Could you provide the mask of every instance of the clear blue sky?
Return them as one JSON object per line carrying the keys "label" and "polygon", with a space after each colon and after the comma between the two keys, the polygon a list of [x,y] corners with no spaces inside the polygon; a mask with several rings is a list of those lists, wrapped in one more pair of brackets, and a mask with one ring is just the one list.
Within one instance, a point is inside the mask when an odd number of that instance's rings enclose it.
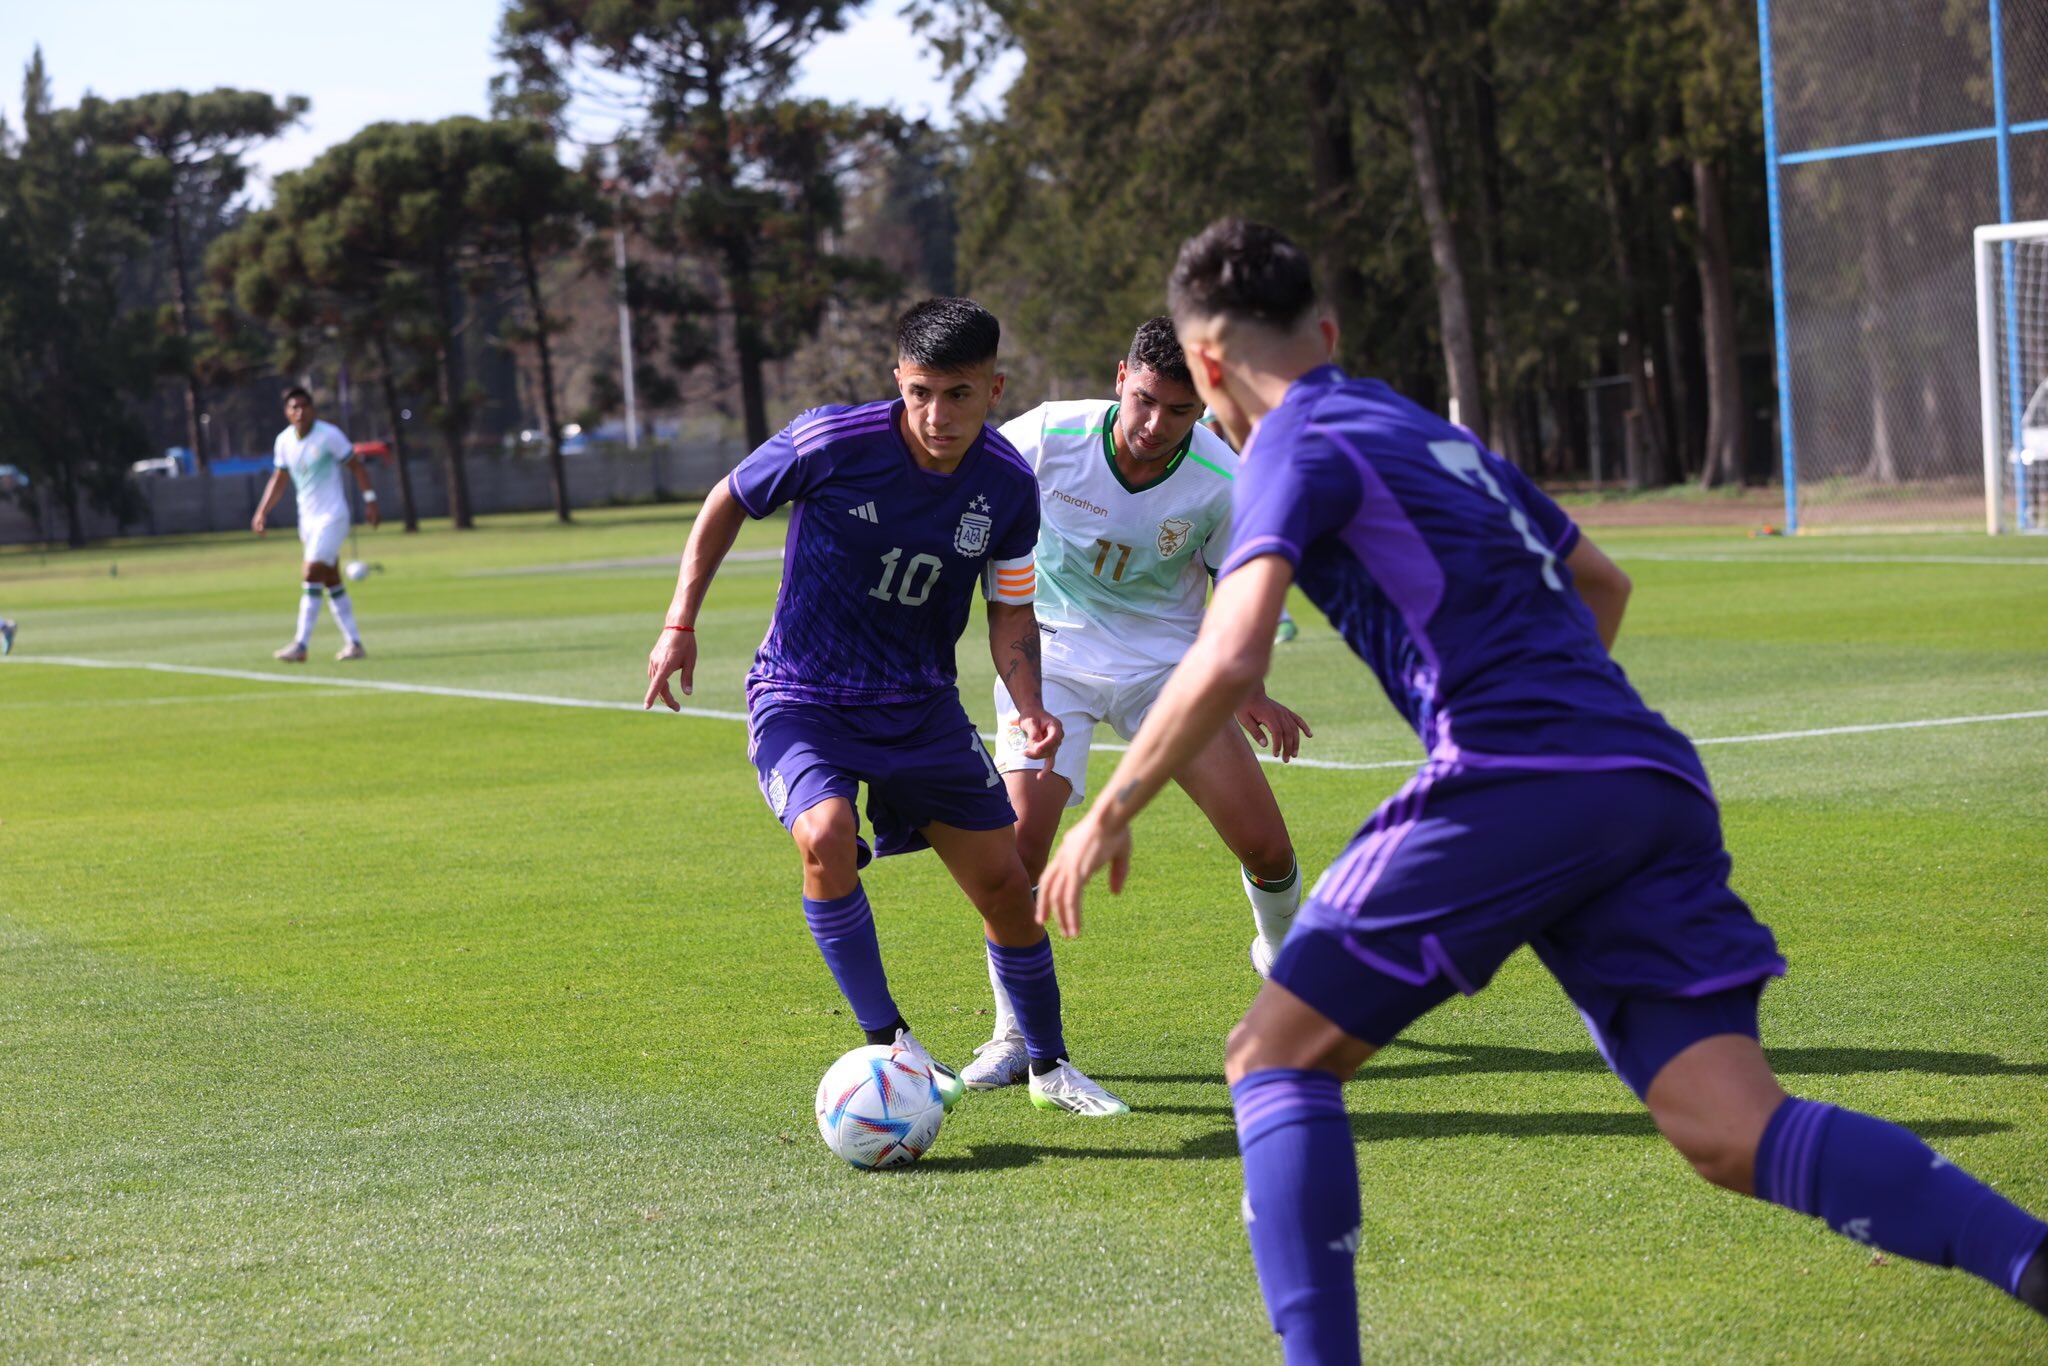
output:
{"label": "clear blue sky", "polygon": [[[254,155],[259,171],[273,173],[306,164],[322,149],[381,119],[418,120],[487,112],[494,37],[503,0],[316,0],[312,4],[227,0],[0,0],[0,108],[18,125],[21,71],[40,42],[61,103],[70,103],[87,91],[113,98],[166,88],[207,89],[222,85],[309,96],[313,106],[306,123]],[[872,0],[844,33],[830,36],[812,53],[800,76],[799,93],[838,100],[892,104],[907,113],[946,119],[947,90],[932,58],[896,13],[900,0]],[[976,94],[990,100],[1010,79],[1006,70]]]}

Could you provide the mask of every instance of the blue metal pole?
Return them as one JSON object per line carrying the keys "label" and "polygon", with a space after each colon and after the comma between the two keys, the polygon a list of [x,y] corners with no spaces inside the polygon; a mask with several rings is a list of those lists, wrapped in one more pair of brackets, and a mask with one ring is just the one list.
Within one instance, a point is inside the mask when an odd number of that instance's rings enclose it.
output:
{"label": "blue metal pole", "polygon": [[1766,166],[1774,320],[1786,534],[1796,534],[1798,527],[1797,479],[1791,365],[1788,337],[1781,204],[1779,145],[1776,131],[1770,0],[1757,0],[1761,64],[1764,147]]}
{"label": "blue metal pole", "polygon": [[[2000,223],[2011,223],[2014,219],[2010,156],[2011,129],[2008,114],[2003,39],[2002,0],[1989,0],[1994,120]],[[2017,311],[2017,293],[2014,275],[2015,253],[2011,242],[2001,245],[2009,403],[2011,410],[2010,450],[2017,452],[2022,447],[2023,410],[2023,383]],[[2030,529],[2025,467],[2015,455],[2012,468],[2015,491],[2015,527],[2022,532]]]}

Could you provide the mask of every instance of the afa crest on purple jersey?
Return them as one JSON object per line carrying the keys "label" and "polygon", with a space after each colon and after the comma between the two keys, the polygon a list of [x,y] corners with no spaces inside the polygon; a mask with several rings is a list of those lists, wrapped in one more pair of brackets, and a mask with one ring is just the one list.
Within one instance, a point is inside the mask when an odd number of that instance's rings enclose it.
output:
{"label": "afa crest on purple jersey", "polygon": [[827,406],[808,410],[740,463],[729,476],[730,490],[750,516],[760,519],[782,505],[791,505],[782,586],[770,626],[747,678],[750,703],[762,697],[850,706],[926,701],[955,687],[955,651],[988,562],[1029,557],[1038,533],[1038,493],[1034,473],[1007,441],[986,425],[950,476],[918,466],[900,433],[900,399],[851,407]]}

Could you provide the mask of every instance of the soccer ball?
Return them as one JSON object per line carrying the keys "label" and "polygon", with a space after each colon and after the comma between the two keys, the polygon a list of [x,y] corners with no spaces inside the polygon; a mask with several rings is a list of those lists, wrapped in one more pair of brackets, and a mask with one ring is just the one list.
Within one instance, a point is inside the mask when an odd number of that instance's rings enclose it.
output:
{"label": "soccer ball", "polygon": [[930,1071],[909,1053],[890,1045],[866,1045],[844,1054],[827,1069],[816,1095],[816,1117],[825,1145],[835,1154],[858,1168],[873,1169],[900,1166],[917,1160],[935,1141],[945,1112]]}
{"label": "soccer ball", "polygon": [[359,560],[351,560],[345,566],[343,572],[347,579],[354,581],[360,581],[368,577],[370,570],[369,566],[364,562]]}

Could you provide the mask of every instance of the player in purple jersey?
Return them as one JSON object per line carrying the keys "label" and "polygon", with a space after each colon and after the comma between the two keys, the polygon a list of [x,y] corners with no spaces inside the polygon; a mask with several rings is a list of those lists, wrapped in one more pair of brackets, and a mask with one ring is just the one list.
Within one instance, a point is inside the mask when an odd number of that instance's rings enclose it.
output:
{"label": "player in purple jersey", "polygon": [[645,703],[679,708],[670,679],[690,693],[696,659],[694,626],[709,584],[744,520],[790,507],[782,586],[768,631],[747,677],[750,752],[765,800],[801,849],[805,921],[870,1044],[895,1044],[931,1067],[949,1109],[965,1089],[954,1071],[935,1062],[911,1032],[889,990],[860,870],[871,858],[854,806],[862,783],[878,856],[933,847],[983,918],[989,959],[1011,997],[1029,1052],[1032,1103],[1090,1116],[1125,1113],[1127,1106],[1068,1062],[1049,935],[1034,918],[1030,885],[1016,847],[1015,816],[992,760],[957,697],[954,656],[978,587],[986,597],[990,648],[999,675],[1017,700],[1028,753],[1051,758],[1062,732],[1041,702],[1040,639],[1033,606],[1039,490],[1029,465],[985,420],[1001,390],[998,320],[970,300],[940,298],[914,305],[898,322],[897,400],[810,409],[748,456],[707,498],[688,539],[666,622],[650,655]]}
{"label": "player in purple jersey", "polygon": [[1233,543],[1199,635],[1093,809],[1071,831],[1041,881],[1040,912],[1078,934],[1084,884],[1106,865],[1115,891],[1128,875],[1131,820],[1264,676],[1283,594],[1297,579],[1416,729],[1429,758],[1322,877],[1225,1056],[1245,1172],[1244,1213],[1263,1294],[1290,1361],[1358,1361],[1354,1266],[1360,1217],[1354,1148],[1339,1086],[1411,1022],[1455,993],[1475,994],[1519,945],[1529,944],[1580,1010],[1605,1061],[1646,1104],[1660,1132],[1712,1183],[1825,1219],[1838,1233],[1907,1257],[1968,1270],[2048,1315],[2048,1227],[1890,1123],[1785,1094],[1757,1041],[1760,987],[1785,969],[1771,935],[1732,891],[1712,792],[1691,743],[1646,707],[1610,657],[1629,581],[1548,499],[1462,429],[1332,365],[1335,326],[1318,310],[1304,254],[1270,228],[1225,219],[1182,246],[1169,296],[1196,385],[1235,436],[1253,435],[1235,493]]}

